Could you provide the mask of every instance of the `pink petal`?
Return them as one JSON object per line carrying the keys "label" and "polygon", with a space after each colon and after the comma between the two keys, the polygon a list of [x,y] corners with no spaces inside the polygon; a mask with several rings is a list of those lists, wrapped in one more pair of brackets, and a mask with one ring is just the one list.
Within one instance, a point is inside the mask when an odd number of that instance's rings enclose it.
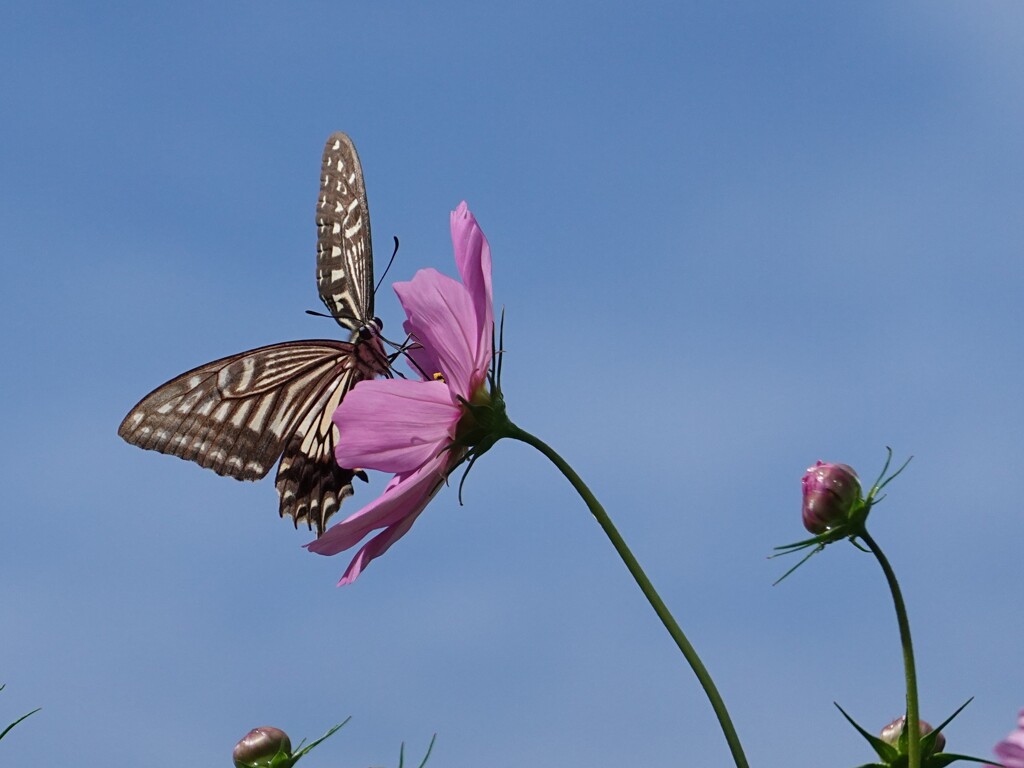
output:
{"label": "pink petal", "polygon": [[461,283],[432,269],[418,271],[412,281],[394,284],[394,288],[408,316],[407,327],[436,359],[445,380],[454,393],[468,399],[487,373],[479,369],[481,331],[478,325],[470,294]]}
{"label": "pink petal", "polygon": [[460,408],[453,403],[445,382],[431,381],[426,382],[391,379],[362,381],[347,394],[333,416],[334,422],[338,427],[340,438],[335,451],[335,458],[341,466],[366,468],[399,473],[410,472],[437,456],[454,436],[454,429],[460,415]]}
{"label": "pink petal", "polygon": [[[306,546],[312,552],[329,556],[353,547],[373,531],[383,529],[360,548],[338,585],[352,583],[372,560],[383,554],[406,533],[444,482],[448,471],[466,454],[464,449],[453,455],[450,447],[461,412],[460,398],[470,399],[486,377],[492,355],[493,314],[490,246],[465,201],[451,215],[451,232],[461,283],[432,270],[419,270],[412,281],[394,284],[396,292],[407,314],[406,329],[420,345],[407,353],[424,381],[362,381],[344,400],[333,416],[341,437],[335,456],[342,465],[365,467],[397,472],[381,496]],[[439,372],[443,381],[433,380]]]}
{"label": "pink petal", "polygon": [[1006,768],[1021,768],[1024,764],[1024,748],[1018,745],[1007,742],[1000,742],[993,750],[996,755]]}
{"label": "pink petal", "polygon": [[388,527],[384,531],[373,538],[360,549],[349,565],[339,582],[338,587],[353,583],[372,560],[384,554],[392,544],[406,534],[427,504],[425,503],[418,511],[409,515],[396,524]]}
{"label": "pink petal", "polygon": [[[437,374],[442,372],[441,365],[433,350],[425,348],[419,341],[407,349],[405,353],[410,360],[412,368],[424,380],[435,380]],[[415,337],[414,327],[407,319],[403,324],[404,331],[409,335]]]}
{"label": "pink petal", "polygon": [[[480,349],[489,351],[494,320],[491,276],[492,272],[492,263],[489,243],[464,200],[451,215],[450,220],[452,237],[456,263],[462,280],[471,296],[477,317],[477,322],[482,334]],[[490,361],[488,357],[482,368],[488,367]],[[477,361],[478,367],[481,361]]]}
{"label": "pink petal", "polygon": [[333,526],[318,539],[305,545],[309,551],[324,555],[333,555],[352,547],[374,530],[394,525],[409,515],[419,514],[436,491],[443,485],[445,472],[451,458],[447,453],[432,460],[411,474],[395,475],[381,496],[340,523]]}

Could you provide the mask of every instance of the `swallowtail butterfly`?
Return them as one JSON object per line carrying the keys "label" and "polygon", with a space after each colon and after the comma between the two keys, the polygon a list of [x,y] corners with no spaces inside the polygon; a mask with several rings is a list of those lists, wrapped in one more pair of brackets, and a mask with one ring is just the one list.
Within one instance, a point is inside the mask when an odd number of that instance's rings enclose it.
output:
{"label": "swallowtail butterfly", "polygon": [[328,519],[352,491],[353,476],[365,477],[360,470],[338,467],[333,452],[339,436],[331,417],[338,404],[358,381],[387,373],[390,365],[379,338],[381,322],[373,316],[374,288],[370,220],[361,165],[350,137],[337,132],[328,139],[323,155],[320,194],[317,207],[317,284],[320,297],[338,324],[352,332],[350,341],[318,340],[283,342],[236,354],[202,365],[167,382],[142,399],[122,421],[117,433],[130,444],[191,460],[220,474],[247,481],[263,478],[280,457],[276,480],[281,516],[288,515],[322,534]]}

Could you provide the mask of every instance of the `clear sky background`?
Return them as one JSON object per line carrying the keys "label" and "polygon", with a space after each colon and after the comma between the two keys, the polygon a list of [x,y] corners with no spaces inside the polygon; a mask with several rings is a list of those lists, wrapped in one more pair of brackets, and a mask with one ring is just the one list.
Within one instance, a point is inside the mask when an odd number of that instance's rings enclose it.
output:
{"label": "clear sky background", "polygon": [[[217,357],[275,341],[334,335],[333,324],[316,317],[314,209],[323,141],[335,129],[351,133],[363,158],[380,269],[395,234],[403,243],[389,282],[429,265],[453,273],[447,213],[466,198],[492,243],[496,301],[507,308],[505,388],[512,420],[550,442],[591,482],[716,678],[754,767],[816,768],[867,763],[872,753],[832,706],[835,700],[873,731],[901,712],[904,686],[896,623],[879,568],[847,544],[835,545],[777,588],[770,585],[790,563],[766,559],[773,546],[801,539],[799,477],[816,458],[848,462],[871,481],[890,447],[915,459],[871,520],[902,580],[915,633],[924,718],[938,722],[970,696],[978,697],[947,731],[951,749],[988,756],[1022,707],[1022,302],[1024,287],[1024,3],[519,2],[57,3],[14,1],[0,7],[0,200],[3,522],[0,538],[0,722],[43,706],[0,744],[4,766],[228,766],[234,741],[259,724],[314,738],[350,714],[352,723],[303,762],[304,766],[396,766],[400,742],[417,759],[436,731],[436,768],[731,764],[723,739],[694,679],[584,506],[539,453],[502,442],[472,472],[460,507],[453,488],[442,493],[409,534],[349,588],[334,587],[349,558],[312,556],[300,547],[311,535],[278,518],[273,480],[247,485],[121,442],[115,429],[138,398],[173,375]],[[398,329],[402,314],[388,286],[377,299],[387,329]],[[343,511],[371,500],[387,479],[377,475]]]}

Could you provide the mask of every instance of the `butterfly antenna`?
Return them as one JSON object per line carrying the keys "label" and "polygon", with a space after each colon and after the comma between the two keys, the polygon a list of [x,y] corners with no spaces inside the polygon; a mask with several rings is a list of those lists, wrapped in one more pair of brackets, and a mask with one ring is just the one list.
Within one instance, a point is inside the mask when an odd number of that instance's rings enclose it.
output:
{"label": "butterfly antenna", "polygon": [[397,351],[392,355],[392,359],[397,359],[406,348],[409,340],[412,336],[407,335],[405,340],[403,342],[399,343],[389,339],[378,333],[378,337],[382,343]]}
{"label": "butterfly antenna", "polygon": [[344,320],[356,323],[358,325],[361,321],[353,316],[345,315],[334,315],[308,309],[304,311],[308,315],[335,320],[337,322]]}
{"label": "butterfly antenna", "polygon": [[408,364],[412,367],[427,381],[433,380],[437,373],[429,373],[424,370],[408,352],[410,348],[420,347],[419,343],[415,343],[411,345],[404,346],[396,355],[405,355]]}
{"label": "butterfly antenna", "polygon": [[390,340],[380,337],[383,343],[395,349],[394,352],[386,355],[389,371],[389,377],[395,377],[403,379],[407,379],[406,375],[400,371],[394,369],[394,363],[402,356],[407,348],[408,341],[412,336],[408,336],[400,345]]}
{"label": "butterfly antenna", "polygon": [[396,257],[399,247],[399,239],[397,236],[393,236],[394,242],[394,247],[393,252],[384,271],[379,280],[374,290],[374,294],[376,295],[385,279]]}

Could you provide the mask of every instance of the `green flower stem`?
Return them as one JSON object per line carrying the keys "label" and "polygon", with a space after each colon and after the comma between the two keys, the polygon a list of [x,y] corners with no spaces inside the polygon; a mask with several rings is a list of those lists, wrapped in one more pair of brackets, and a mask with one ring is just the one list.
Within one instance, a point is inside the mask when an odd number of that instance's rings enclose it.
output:
{"label": "green flower stem", "polygon": [[899,585],[892,567],[878,545],[868,533],[865,527],[858,534],[877,559],[884,573],[892,594],[898,622],[903,653],[906,683],[906,731],[908,735],[908,768],[921,768],[919,714],[919,706],[916,671],[910,629],[906,608]]}
{"label": "green flower stem", "polygon": [[709,674],[692,646],[665,605],[640,565],[613,524],[607,513],[575,471],[551,448],[541,440],[513,425],[506,435],[535,447],[555,464],[581,496],[600,525],[697,677],[706,694],[719,721],[737,768],[748,768],[748,764],[729,714],[721,697]]}

